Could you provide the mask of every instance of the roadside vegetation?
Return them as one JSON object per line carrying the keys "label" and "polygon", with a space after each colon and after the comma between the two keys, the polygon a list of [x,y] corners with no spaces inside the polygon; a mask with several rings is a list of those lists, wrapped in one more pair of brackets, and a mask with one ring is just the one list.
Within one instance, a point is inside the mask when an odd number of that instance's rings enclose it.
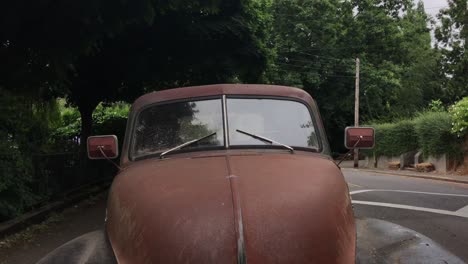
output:
{"label": "roadside vegetation", "polygon": [[[0,221],[17,216],[42,202],[59,197],[71,189],[94,182],[113,168],[86,160],[84,143],[91,134],[116,134],[122,140],[130,102],[143,93],[175,87],[219,83],[265,83],[295,86],[306,90],[317,100],[333,150],[337,153],[343,152],[343,132],[345,127],[353,124],[355,72],[355,58],[361,60],[361,123],[377,124],[377,153],[392,155],[420,147],[426,154],[456,153],[459,142],[467,135],[468,55],[466,43],[468,39],[468,12],[466,0],[449,0],[436,17],[429,17],[424,3],[407,0],[377,0],[355,1],[328,0],[166,1],[143,0],[110,2],[101,0],[76,2],[72,5],[50,0],[43,1],[19,0],[0,3],[0,163]],[[436,37],[431,40],[431,29]]]}
{"label": "roadside vegetation", "polygon": [[363,151],[369,156],[373,156],[377,157],[382,156],[398,156],[407,152],[414,151],[422,151],[424,156],[431,156],[438,157],[446,153],[452,159],[461,162],[463,157],[463,146],[466,133],[466,122],[468,119],[468,112],[465,107],[468,97],[466,97],[450,107],[448,111],[444,108],[440,101],[433,101],[426,111],[418,113],[415,117],[403,119],[393,122],[368,124],[375,128],[376,138],[375,149]]}

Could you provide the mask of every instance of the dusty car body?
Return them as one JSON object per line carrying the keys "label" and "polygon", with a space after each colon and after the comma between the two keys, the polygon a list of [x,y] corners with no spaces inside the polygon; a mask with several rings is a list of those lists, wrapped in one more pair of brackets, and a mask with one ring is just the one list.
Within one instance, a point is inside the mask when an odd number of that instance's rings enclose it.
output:
{"label": "dusty car body", "polygon": [[[348,188],[340,171],[329,156],[329,149],[315,101],[305,92],[296,88],[260,85],[212,85],[208,86],[173,89],[151,93],[138,98],[132,106],[121,157],[122,170],[113,181],[109,197],[106,226],[110,243],[119,263],[354,263],[356,232]],[[135,130],[139,130],[138,117],[152,107],[178,102],[199,102],[199,100],[218,100],[217,108],[222,115],[222,144],[203,148],[181,151],[160,157],[161,150],[135,156],[135,145],[139,144]],[[234,145],[232,131],[234,124],[230,122],[232,105],[228,101],[232,99],[239,100],[253,100],[257,103],[266,100],[290,102],[307,110],[311,117],[303,119],[313,122],[305,125],[313,126],[315,146],[303,146],[291,145],[294,149],[293,153],[277,145],[265,145],[260,141],[256,144]],[[242,117],[242,113],[236,113],[236,118],[247,118],[242,129],[253,130],[252,125],[261,121],[252,116]],[[281,137],[274,139],[286,144],[291,144]],[[299,128],[283,127],[284,132]],[[286,111],[285,115],[295,115]],[[275,120],[262,120],[269,123]]]}
{"label": "dusty car body", "polygon": [[[121,170],[113,181],[108,198],[106,229],[106,241],[117,263],[355,263],[356,229],[348,187],[339,168],[331,159],[327,140],[316,104],[310,95],[299,89],[279,86],[238,84],[234,85],[215,85],[172,89],[148,94],[137,99],[131,108],[120,163]],[[117,153],[101,151],[103,155]]]}

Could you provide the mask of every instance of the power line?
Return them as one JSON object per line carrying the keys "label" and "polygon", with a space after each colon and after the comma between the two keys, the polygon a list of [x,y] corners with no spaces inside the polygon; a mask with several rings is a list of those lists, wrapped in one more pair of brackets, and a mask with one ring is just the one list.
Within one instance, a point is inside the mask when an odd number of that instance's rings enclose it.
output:
{"label": "power line", "polygon": [[[309,18],[311,19],[299,17],[299,14],[277,14],[272,17],[276,20],[277,18],[287,17],[289,21],[296,23],[300,23],[313,21],[314,18]],[[448,8],[450,6],[440,6],[438,7],[424,8],[424,10],[431,10],[439,8],[440,9],[444,8]],[[366,18],[367,21],[379,22],[382,20],[379,20],[374,17],[371,18],[367,17]],[[386,15],[385,16],[385,17],[390,19],[394,19],[392,16]],[[352,18],[360,17],[362,17],[357,14]],[[426,15],[431,15],[431,13],[425,12]],[[302,14],[302,16],[306,16],[309,14]],[[400,19],[406,18],[405,17],[405,16],[400,17]],[[298,18],[292,20],[289,18]],[[417,9],[412,9],[415,10]]]}
{"label": "power line", "polygon": [[333,60],[321,59],[319,58],[315,59],[306,57],[302,57],[296,58],[299,56],[292,56],[290,57],[287,56],[283,57],[279,57],[278,59],[282,61],[280,62],[295,62],[314,63],[319,63],[330,64],[339,65],[341,64],[348,65],[349,62],[345,61],[347,59],[339,60]]}
{"label": "power line", "polygon": [[[355,78],[355,76],[353,75],[343,75],[331,74],[327,74],[315,73],[321,77],[328,77],[345,78]],[[296,70],[291,72],[283,69],[273,69],[273,71],[287,73],[289,74],[294,73],[301,74],[301,73],[305,74],[310,73],[312,72],[306,71],[298,71]]]}
{"label": "power line", "polygon": [[336,67],[330,67],[315,65],[298,65],[281,63],[277,63],[275,64],[280,65],[287,66],[292,68],[296,68],[307,70],[328,70],[334,72],[342,72],[347,73],[349,72],[345,70],[347,69],[336,69]]}
{"label": "power line", "polygon": [[331,67],[335,68],[350,69],[350,65],[346,64],[335,64],[327,62],[315,61],[306,61],[294,60],[290,60],[286,62],[282,61],[278,61],[275,63],[283,65],[306,66],[309,67],[312,65],[318,67],[326,67],[330,68]]}
{"label": "power line", "polygon": [[[380,49],[386,47],[385,45],[378,45],[366,43],[363,43],[359,45],[349,45],[345,47],[315,47],[307,48],[307,50],[292,50],[288,52],[293,52],[307,54],[307,52],[317,51],[326,50],[339,50],[360,49],[365,49],[369,48]],[[319,56],[326,57],[321,55],[316,55],[309,53],[311,57],[312,56]],[[286,50],[288,48],[283,48],[278,51],[282,52],[282,50]],[[334,57],[330,57],[330,58],[339,59],[339,58]],[[389,47],[394,48],[393,46],[389,46]]]}
{"label": "power line", "polygon": [[[306,66],[310,66],[323,67],[328,66],[328,67],[332,66],[336,67],[343,66],[349,66],[346,64],[334,64],[323,62],[322,63],[315,61],[298,61],[290,60],[290,62],[285,62],[279,61],[275,63],[277,64],[291,66],[301,67]],[[300,63],[305,63],[301,65]]]}
{"label": "power line", "polygon": [[[333,68],[340,67],[350,67],[350,65],[343,60],[349,60],[354,62],[354,60],[349,58],[343,59],[333,58],[333,60],[329,60],[325,59],[325,60],[320,59],[316,60],[307,60],[306,58],[300,59],[290,58],[286,58],[286,60],[277,62],[277,64],[282,65],[296,67],[304,67],[311,68],[322,69],[326,67],[335,67]],[[298,65],[294,64],[296,62],[309,64],[307,65]],[[311,67],[311,63],[314,67]],[[319,64],[321,65],[316,65]]]}
{"label": "power line", "polygon": [[[307,56],[304,56],[300,55],[300,58],[296,58],[299,56],[282,56],[278,57],[279,60],[284,63],[293,62],[314,63],[321,63],[331,65],[329,64],[338,65],[348,65],[351,61],[354,62],[354,60],[350,58],[338,58],[328,57],[318,56],[310,54],[310,55],[304,52],[299,52],[295,51],[294,53],[297,53],[307,55]],[[310,56],[314,58],[312,58],[306,57]]]}
{"label": "power line", "polygon": [[[446,5],[443,6],[438,6],[426,7],[422,8],[425,10],[440,9],[450,7]],[[275,13],[272,15],[279,15],[289,17],[297,17],[300,13],[295,14],[281,13]],[[412,10],[417,10],[417,6],[416,8],[412,8]],[[303,15],[313,15],[311,14],[300,14]]]}
{"label": "power line", "polygon": [[[338,50],[354,48],[361,48],[364,46],[362,45],[358,46],[354,46],[342,47],[326,47],[316,48],[312,48],[308,49],[308,51],[312,51],[315,50],[319,51],[320,50]],[[365,45],[368,46],[370,45]]]}
{"label": "power line", "polygon": [[340,58],[328,56],[319,55],[308,53],[303,51],[293,50],[294,51],[283,49],[285,50],[281,50],[280,53],[284,52],[285,53],[297,53],[306,55],[319,58],[323,58],[325,60],[335,60],[339,61],[347,59],[345,58]]}

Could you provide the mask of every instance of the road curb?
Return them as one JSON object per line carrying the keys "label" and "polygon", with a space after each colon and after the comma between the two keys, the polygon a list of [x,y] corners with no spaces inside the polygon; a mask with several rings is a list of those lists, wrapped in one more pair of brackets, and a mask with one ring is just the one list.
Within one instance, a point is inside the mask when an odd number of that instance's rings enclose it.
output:
{"label": "road curb", "polygon": [[377,170],[367,169],[344,168],[342,169],[350,169],[356,171],[361,171],[377,173],[382,174],[397,176],[411,177],[415,178],[419,178],[435,180],[441,181],[452,182],[457,183],[468,184],[468,179],[467,181],[463,180],[454,179],[446,177],[442,177],[425,175],[417,175],[401,173],[397,173],[388,171]]}
{"label": "road curb", "polygon": [[26,213],[18,217],[8,221],[0,223],[0,239],[19,231],[20,231],[34,224],[36,224],[44,220],[53,212],[60,211],[68,207],[73,204],[86,199],[91,196],[101,193],[105,190],[109,188],[111,181],[105,182],[91,188],[87,188],[78,193],[59,201],[54,202],[41,207],[36,210]]}

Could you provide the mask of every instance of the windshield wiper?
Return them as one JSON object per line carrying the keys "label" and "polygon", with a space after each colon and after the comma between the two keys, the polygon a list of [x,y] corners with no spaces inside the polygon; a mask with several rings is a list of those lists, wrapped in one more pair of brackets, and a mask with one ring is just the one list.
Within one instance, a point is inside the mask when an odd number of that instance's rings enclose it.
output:
{"label": "windshield wiper", "polygon": [[266,142],[272,144],[276,144],[281,146],[287,149],[292,153],[294,153],[294,149],[293,148],[289,146],[278,142],[268,138],[258,135],[246,132],[247,131],[241,131],[243,130],[236,129],[237,132],[250,136],[261,141]]}
{"label": "windshield wiper", "polygon": [[216,133],[215,131],[214,133],[207,135],[203,137],[186,142],[168,150],[160,154],[159,157],[162,158],[167,154],[176,150],[178,150],[182,148],[193,144],[196,143],[205,139],[213,136],[217,134]]}

